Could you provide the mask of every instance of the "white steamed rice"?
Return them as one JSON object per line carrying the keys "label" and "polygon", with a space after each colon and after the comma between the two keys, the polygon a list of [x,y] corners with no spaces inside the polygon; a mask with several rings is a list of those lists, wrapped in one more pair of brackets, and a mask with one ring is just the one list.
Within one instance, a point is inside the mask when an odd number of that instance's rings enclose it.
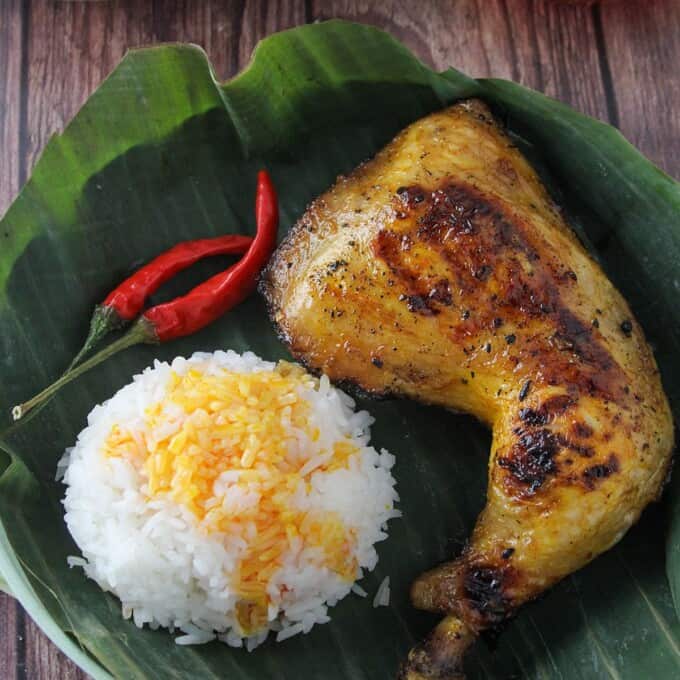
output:
{"label": "white steamed rice", "polygon": [[[170,364],[158,361],[88,415],[88,424],[59,463],[58,474],[67,486],[64,502],[66,523],[83,556],[69,558],[69,565],[79,567],[102,588],[121,599],[123,616],[131,618],[137,626],[164,627],[182,634],[175,638],[178,644],[201,644],[216,638],[230,645],[253,649],[274,630],[278,641],[309,630],[316,624],[329,622],[328,610],[352,590],[365,598],[366,592],[319,563],[319,546],[292,544],[268,589],[270,596],[267,627],[254,633],[243,632],[235,613],[239,597],[232,587],[231,576],[248,542],[242,535],[204,531],[194,513],[169,498],[149,495],[143,474],[127,459],[107,457],[101,450],[114,424],[139,432],[145,428],[144,412],[151,404],[162,402],[171,374],[184,375],[190,367],[212,375],[226,370],[241,373],[274,370],[275,365],[249,353],[220,352],[195,354],[189,359],[177,358]],[[302,395],[311,405],[311,419],[321,432],[317,442],[296,434],[310,487],[295,495],[300,507],[337,513],[355,533],[356,580],[375,567],[378,559],[374,544],[386,538],[387,520],[400,514],[393,506],[398,499],[391,474],[393,455],[369,446],[369,427],[373,420],[366,411],[354,412],[354,401],[323,377]],[[330,471],[316,470],[335,442],[345,437],[360,449],[347,466]],[[212,493],[223,504],[243,502],[228,478],[216,481]],[[380,592],[379,605],[389,599],[389,587],[386,581]]]}

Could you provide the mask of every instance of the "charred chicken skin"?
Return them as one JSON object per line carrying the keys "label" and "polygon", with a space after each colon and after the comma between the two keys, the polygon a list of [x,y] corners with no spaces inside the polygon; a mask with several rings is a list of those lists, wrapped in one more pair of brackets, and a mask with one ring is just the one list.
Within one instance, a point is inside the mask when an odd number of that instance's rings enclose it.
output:
{"label": "charred chicken skin", "polygon": [[260,284],[274,322],[296,358],[335,381],[353,383],[370,394],[403,396],[473,414],[493,429],[486,506],[462,555],[419,577],[412,587],[413,605],[445,616],[427,639],[411,651],[399,674],[407,680],[463,678],[462,657],[481,631],[501,625],[519,607],[618,542],[649,502],[657,498],[667,474],[673,443],[672,419],[654,358],[626,302],[576,238],[531,167],[481,101],[468,100],[412,124],[375,157],[314,201],[277,250]]}

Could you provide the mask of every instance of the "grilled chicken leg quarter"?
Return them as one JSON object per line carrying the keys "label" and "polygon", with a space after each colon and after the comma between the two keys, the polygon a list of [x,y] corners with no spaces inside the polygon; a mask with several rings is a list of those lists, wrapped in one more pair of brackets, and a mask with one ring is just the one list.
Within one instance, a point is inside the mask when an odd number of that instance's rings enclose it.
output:
{"label": "grilled chicken leg quarter", "polygon": [[445,615],[426,641],[412,650],[400,673],[406,679],[462,677],[462,655],[482,630],[499,625],[519,607],[615,544],[638,518],[643,508],[658,496],[667,473],[673,444],[672,419],[652,354],[626,302],[580,244],[530,166],[479,100],[470,100],[424,118],[404,130],[388,146],[314,202],[279,247],[260,285],[282,337],[299,360],[337,381],[350,381],[369,393],[405,396],[473,414],[493,428],[487,501],[467,548],[458,558],[421,576],[411,588],[414,606]]}

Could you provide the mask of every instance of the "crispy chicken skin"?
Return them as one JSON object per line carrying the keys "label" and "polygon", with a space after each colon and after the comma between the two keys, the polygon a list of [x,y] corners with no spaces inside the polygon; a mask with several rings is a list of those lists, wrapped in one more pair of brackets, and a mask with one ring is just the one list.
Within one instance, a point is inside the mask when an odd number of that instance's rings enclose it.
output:
{"label": "crispy chicken skin", "polygon": [[615,544],[638,518],[643,508],[658,496],[668,471],[673,443],[672,419],[654,358],[626,302],[576,238],[531,167],[479,100],[468,101],[421,119],[399,134],[386,148],[315,200],[276,252],[260,284],[274,322],[296,358],[314,370],[377,395],[399,395],[473,414],[492,428],[487,504],[462,555],[419,577],[411,589],[414,606],[445,615],[441,623],[424,642],[411,651],[399,674],[406,679],[463,677],[462,657],[481,631],[500,625],[519,607]]}

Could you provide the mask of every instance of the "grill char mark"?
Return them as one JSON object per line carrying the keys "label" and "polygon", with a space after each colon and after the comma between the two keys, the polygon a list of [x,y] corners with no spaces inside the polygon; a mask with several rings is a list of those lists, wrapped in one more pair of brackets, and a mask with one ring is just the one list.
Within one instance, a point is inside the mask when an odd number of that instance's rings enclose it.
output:
{"label": "grill char mark", "polygon": [[517,438],[507,455],[499,457],[497,462],[500,467],[508,470],[510,474],[509,481],[513,486],[518,486],[522,495],[532,495],[545,483],[548,478],[557,474],[559,468],[555,458],[561,448],[558,438],[549,430],[544,428],[527,431],[519,430]]}
{"label": "grill char mark", "polygon": [[[534,246],[520,219],[507,215],[497,199],[489,197],[465,182],[447,180],[430,191],[418,185],[400,187],[394,199],[395,220],[390,228],[379,231],[373,243],[374,254],[387,265],[395,279],[405,291],[402,299],[411,313],[443,319],[446,308],[466,309],[468,314],[445,315],[449,334],[455,343],[477,337],[486,341],[496,332],[498,319],[513,325],[516,341],[509,344],[508,358],[516,364],[520,362],[549,385],[565,384],[580,394],[599,395],[616,402],[623,398],[624,376],[608,350],[601,342],[596,327],[582,321],[563,303],[560,290],[574,284],[575,275],[561,265],[539,255],[540,247]],[[433,253],[445,266],[447,274],[443,278],[417,266],[412,252],[420,248]],[[537,323],[542,331],[536,335],[521,335],[528,323]]]}
{"label": "grill char mark", "polygon": [[485,564],[481,565],[471,564],[466,567],[463,579],[463,590],[466,600],[465,605],[471,611],[472,617],[481,628],[490,629],[498,627],[508,616],[512,609],[512,604],[506,592],[509,584],[511,568]]}

